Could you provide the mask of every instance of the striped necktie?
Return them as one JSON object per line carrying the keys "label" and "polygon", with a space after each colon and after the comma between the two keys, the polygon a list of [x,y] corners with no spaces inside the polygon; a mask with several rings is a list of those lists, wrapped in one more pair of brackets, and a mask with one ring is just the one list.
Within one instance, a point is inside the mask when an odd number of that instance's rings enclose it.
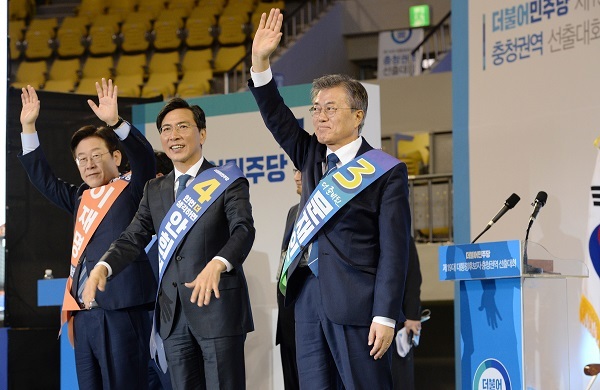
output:
{"label": "striped necktie", "polygon": [[88,278],[87,271],[86,261],[85,257],[84,257],[81,262],[81,267],[79,276],[78,280],[77,297],[79,303],[83,302],[82,295],[83,291],[85,287],[85,284]]}

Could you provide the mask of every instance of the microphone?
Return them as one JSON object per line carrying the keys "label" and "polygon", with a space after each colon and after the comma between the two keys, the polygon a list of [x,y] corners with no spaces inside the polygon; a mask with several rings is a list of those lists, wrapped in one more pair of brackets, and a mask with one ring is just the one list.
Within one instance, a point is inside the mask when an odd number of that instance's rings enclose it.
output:
{"label": "microphone", "polygon": [[534,206],[534,209],[530,217],[530,223],[534,223],[533,222],[536,218],[540,210],[545,204],[547,200],[547,193],[543,191],[539,191],[537,195],[532,206]]}
{"label": "microphone", "polygon": [[505,201],[504,205],[498,213],[492,219],[488,224],[489,228],[490,227],[500,219],[507,211],[511,209],[520,201],[520,197],[516,194],[514,193]]}
{"label": "microphone", "polygon": [[547,200],[547,193],[543,191],[539,191],[534,201],[531,205],[535,207],[530,217],[528,225],[526,232],[525,240],[523,248],[523,258],[524,272],[528,274],[540,274],[545,271],[541,268],[532,266],[528,264],[528,258],[527,247],[530,229],[538,214],[540,210],[545,204]]}
{"label": "microphone", "polygon": [[471,243],[475,243],[479,238],[509,210],[513,208],[520,200],[520,197],[514,192],[505,202],[503,207],[500,210],[490,221],[485,228]]}

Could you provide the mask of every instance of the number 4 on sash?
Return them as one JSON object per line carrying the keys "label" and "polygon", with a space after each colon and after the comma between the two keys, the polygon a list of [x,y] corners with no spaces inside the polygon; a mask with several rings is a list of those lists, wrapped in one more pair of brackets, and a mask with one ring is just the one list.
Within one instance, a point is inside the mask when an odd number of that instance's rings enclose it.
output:
{"label": "number 4 on sash", "polygon": [[199,194],[198,203],[204,203],[211,200],[211,196],[215,190],[219,187],[220,184],[218,180],[213,178],[199,183],[193,186],[194,190]]}

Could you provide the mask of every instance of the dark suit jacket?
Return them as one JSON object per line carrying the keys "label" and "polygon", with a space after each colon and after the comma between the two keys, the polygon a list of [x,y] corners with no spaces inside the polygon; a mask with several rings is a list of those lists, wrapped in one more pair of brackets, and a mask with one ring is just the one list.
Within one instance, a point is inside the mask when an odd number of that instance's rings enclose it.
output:
{"label": "dark suit jacket", "polygon": [[[133,175],[129,184],[115,201],[89,242],[81,258],[85,258],[88,274],[113,242],[126,229],[137,210],[146,181],[155,176],[155,161],[152,147],[143,135],[132,126],[128,137],[121,144],[129,160]],[[123,270],[121,274],[108,281],[106,292],[97,292],[96,300],[99,306],[108,310],[131,308],[143,305],[147,309],[152,307],[156,293],[156,283],[146,253],[140,253],[134,259],[131,265]],[[76,217],[82,194],[89,187],[84,183],[77,187],[61,180],[54,175],[43,153],[42,148],[38,147],[35,151],[18,156],[34,186],[54,204]],[[76,275],[80,274],[77,268]]]}
{"label": "dark suit jacket", "polygon": [[[420,289],[422,281],[422,277],[420,269],[420,264],[418,254],[414,240],[411,237],[410,241],[409,252],[409,261],[405,286],[403,309],[406,318],[411,320],[420,321],[421,317],[421,312]],[[403,327],[400,323],[398,328]]]}
{"label": "dark suit jacket", "polygon": [[[284,301],[284,297],[279,288],[279,284],[277,281],[276,285],[277,292],[278,314],[276,334],[276,346],[280,343],[286,343],[289,345],[295,342],[295,327],[294,306],[292,305],[285,308]],[[278,268],[280,272],[288,246],[291,237],[293,226],[297,216],[299,205],[298,203],[290,208],[287,217],[281,249],[282,254],[280,259],[280,263]],[[278,272],[277,279],[279,280],[280,275]]]}
{"label": "dark suit jacket", "polygon": [[[255,232],[249,199],[249,184],[245,178],[240,178],[233,183],[205,212],[188,233],[175,251],[166,269],[159,290],[156,318],[160,318],[160,334],[163,339],[167,338],[171,331],[176,310],[183,309],[193,332],[198,336],[208,338],[241,335],[253,330],[253,323],[246,280],[244,274],[242,265],[253,244]],[[174,202],[174,171],[167,175],[151,180],[146,186],[137,214],[129,226],[113,244],[103,258],[113,268],[113,273],[117,274],[139,255],[160,227],[161,222]],[[219,286],[220,299],[212,298],[208,306],[199,307],[190,301],[192,289],[185,287],[183,283],[192,281],[215,256],[220,256],[228,260],[234,267],[231,271],[222,274]],[[214,166],[205,159],[198,173]]]}
{"label": "dark suit jacket", "polygon": [[[374,316],[383,316],[403,323],[405,318],[401,311],[408,256],[408,242],[410,234],[410,213],[408,201],[407,173],[405,164],[400,163],[383,175],[338,211],[318,233],[319,251],[319,280],[324,310],[330,320],[339,324],[361,326],[369,326]],[[285,104],[272,79],[269,84],[255,89],[249,81],[251,91],[254,95],[265,123],[275,139],[286,152],[296,167],[302,171],[302,191],[300,207],[304,205],[323,175],[322,167],[326,153],[326,146],[319,143],[315,135],[310,135],[300,127],[296,118]],[[289,278],[286,296],[286,303],[295,299],[302,287],[304,281],[294,275],[298,262],[298,257],[291,265],[288,271]],[[373,148],[363,139],[358,156]]]}

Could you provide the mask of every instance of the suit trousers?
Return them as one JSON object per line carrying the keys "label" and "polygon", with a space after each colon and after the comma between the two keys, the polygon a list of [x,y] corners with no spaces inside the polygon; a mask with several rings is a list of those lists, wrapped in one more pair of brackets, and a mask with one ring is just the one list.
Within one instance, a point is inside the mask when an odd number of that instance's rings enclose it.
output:
{"label": "suit trousers", "polygon": [[405,357],[401,357],[396,350],[396,342],[394,341],[388,353],[392,352],[392,362],[393,376],[394,390],[415,390],[414,360],[414,347],[410,349]]}
{"label": "suit trousers", "polygon": [[391,353],[387,352],[381,359],[375,361],[369,353],[372,347],[368,346],[369,326],[353,326],[337,324],[329,320],[324,312],[318,280],[313,274],[309,274],[295,304],[297,361],[301,388],[313,390],[338,388],[350,390],[357,389],[374,389],[383,390],[392,389],[391,360]]}
{"label": "suit trousers", "polygon": [[244,349],[245,335],[232,336],[215,338],[204,338],[194,334],[189,326],[184,312],[181,307],[182,302],[178,301],[172,330],[169,336],[163,341],[171,380],[172,388],[177,390],[186,389],[194,390],[199,389],[244,390],[246,381],[245,374]]}
{"label": "suit trousers", "polygon": [[77,312],[74,317],[75,351],[75,359],[79,389],[148,389],[148,370],[150,328],[147,311],[107,310],[100,308],[90,310],[82,310]]}
{"label": "suit trousers", "polygon": [[299,385],[298,372],[296,358],[295,321],[294,314],[294,306],[285,307],[284,302],[284,297],[277,288],[278,313],[277,334],[276,341],[279,345],[281,358],[285,390],[299,390]]}

